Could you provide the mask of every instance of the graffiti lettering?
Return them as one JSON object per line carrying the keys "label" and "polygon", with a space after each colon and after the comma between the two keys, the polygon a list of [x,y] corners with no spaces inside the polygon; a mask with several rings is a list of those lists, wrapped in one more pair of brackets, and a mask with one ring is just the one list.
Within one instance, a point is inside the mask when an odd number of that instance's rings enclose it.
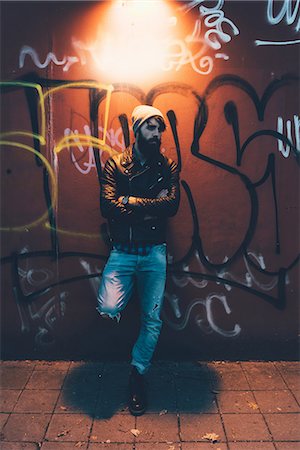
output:
{"label": "graffiti lettering", "polygon": [[[294,115],[293,119],[295,138],[295,142],[294,146],[295,146],[298,152],[300,152],[300,118],[298,115]],[[289,157],[291,150],[291,146],[287,143],[285,147],[282,140],[278,140],[278,150],[285,158]],[[286,133],[287,137],[290,142],[294,142],[292,135],[292,121],[287,119],[286,124]],[[284,134],[284,122],[283,118],[279,116],[277,120],[277,129],[278,133]]]}
{"label": "graffiti lettering", "polygon": [[[213,315],[213,305],[215,301],[219,301],[222,305],[227,315],[231,314],[231,310],[224,295],[220,295],[215,293],[211,293],[204,299],[194,299],[189,305],[181,322],[179,323],[175,323],[168,318],[165,312],[163,312],[163,317],[166,323],[172,328],[176,330],[183,330],[187,326],[191,313],[195,306],[200,305],[204,307],[205,314],[205,318],[202,318],[200,314],[195,315],[195,323],[200,327],[203,332],[208,333],[214,332],[224,337],[231,338],[237,336],[241,331],[241,325],[235,324],[232,330],[225,330],[216,324]],[[174,305],[178,304],[178,297],[171,296],[167,291],[165,297]],[[181,314],[178,306],[176,306],[174,310],[177,319],[181,318]]]}
{"label": "graffiti lettering", "polygon": [[[224,0],[219,0],[216,6],[212,7],[206,7],[202,5],[199,6],[200,19],[197,20],[193,34],[193,38],[196,42],[199,40],[201,29],[201,22],[204,18],[204,26],[209,29],[204,34],[204,42],[210,47],[215,50],[221,49],[222,45],[231,41],[231,34],[225,33],[223,30],[223,25],[227,25],[231,30],[232,34],[235,36],[239,35],[239,29],[230,19],[226,18],[222,8],[224,4]],[[203,0],[190,2],[181,8],[182,10],[189,11],[203,2]]]}
{"label": "graffiti lettering", "polygon": [[[300,29],[300,13],[299,15],[300,7],[300,0],[296,0],[296,2],[292,2],[291,0],[284,0],[281,7],[280,11],[274,15],[274,0],[268,0],[267,9],[267,19],[270,25],[276,25],[280,23],[285,16],[287,25],[292,25],[296,21],[295,31],[298,32]],[[296,39],[294,40],[277,41],[267,40],[255,40],[256,46],[263,46],[278,45],[278,46],[300,44],[300,39]],[[292,12],[292,7],[294,8]],[[276,2],[277,4],[280,2]]]}
{"label": "graffiti lettering", "polygon": [[[69,128],[64,129],[64,136],[67,137],[67,142],[76,144],[76,149],[78,149],[80,153],[80,157],[76,157],[75,153],[74,146],[69,147],[68,149],[70,153],[72,162],[78,171],[84,175],[89,174],[92,169],[96,170],[97,168],[95,158],[93,145],[87,145],[87,149],[86,151],[84,143],[80,137],[78,137],[79,133],[77,129],[73,131]],[[106,141],[108,146],[114,147],[119,149],[123,151],[125,147],[125,142],[121,126],[116,131],[112,128],[106,131]],[[85,136],[89,136],[92,138],[90,125],[84,125],[83,129]],[[104,167],[105,162],[103,159],[103,155],[106,151],[102,149],[99,149],[100,158],[101,166]],[[104,128],[99,125],[98,130],[103,133]],[[87,156],[87,161],[82,161],[82,156]],[[114,153],[112,149],[110,153]]]}
{"label": "graffiti lettering", "polygon": [[[272,25],[276,25],[282,21],[285,16],[286,20],[286,24],[289,25],[293,24],[296,20],[298,15],[298,18],[295,29],[298,32],[300,28],[300,18],[299,14],[300,8],[300,0],[296,0],[296,3],[289,0],[284,0],[281,9],[278,13],[274,15],[274,0],[268,0],[267,13],[268,22]],[[278,4],[280,2],[277,2],[277,6]],[[293,10],[292,12],[292,8],[294,8]]]}

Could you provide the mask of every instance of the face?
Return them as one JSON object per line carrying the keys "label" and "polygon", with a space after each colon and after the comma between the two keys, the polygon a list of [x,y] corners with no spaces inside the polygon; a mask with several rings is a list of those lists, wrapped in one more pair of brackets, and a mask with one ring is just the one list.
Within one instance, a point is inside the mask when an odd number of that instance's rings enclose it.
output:
{"label": "face", "polygon": [[139,150],[147,157],[149,157],[155,154],[159,153],[160,149],[161,141],[161,137],[162,131],[160,131],[160,124],[155,118],[151,118],[142,124],[137,133],[136,138]]}

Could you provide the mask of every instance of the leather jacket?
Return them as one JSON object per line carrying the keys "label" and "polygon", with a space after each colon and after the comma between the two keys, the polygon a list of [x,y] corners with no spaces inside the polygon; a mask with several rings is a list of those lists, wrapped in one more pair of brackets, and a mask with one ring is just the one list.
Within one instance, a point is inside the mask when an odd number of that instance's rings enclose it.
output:
{"label": "leather jacket", "polygon": [[[179,176],[177,164],[160,153],[154,158],[141,165],[132,148],[128,147],[124,152],[109,158],[105,165],[101,178],[100,206],[103,217],[108,218],[110,237],[111,242],[121,243],[150,244],[157,244],[166,242],[166,232],[167,218],[176,214],[179,204],[180,193],[179,186]],[[134,204],[124,204],[117,199],[121,196],[133,196],[137,198]],[[164,188],[168,192],[162,197],[157,196]]]}

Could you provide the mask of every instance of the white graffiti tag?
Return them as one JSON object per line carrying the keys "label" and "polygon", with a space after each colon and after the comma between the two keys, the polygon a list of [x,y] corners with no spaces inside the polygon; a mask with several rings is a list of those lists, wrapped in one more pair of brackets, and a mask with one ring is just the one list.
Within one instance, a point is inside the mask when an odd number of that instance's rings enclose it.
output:
{"label": "white graffiti tag", "polygon": [[[300,118],[298,115],[294,115],[293,118],[294,130],[295,140],[295,144],[293,144],[296,148],[299,153],[300,151]],[[284,146],[283,140],[278,139],[278,149],[281,154],[286,158],[288,158],[290,154],[291,146],[289,145]],[[287,119],[286,124],[286,136],[291,143],[293,143],[292,132],[292,121]],[[284,135],[284,122],[283,118],[279,116],[277,120],[277,131]]]}
{"label": "white graffiti tag", "polygon": [[[64,136],[70,136],[68,144],[73,143],[77,145],[71,146],[69,150],[71,157],[72,162],[76,168],[81,174],[85,175],[89,173],[92,169],[96,171],[96,165],[93,146],[89,145],[86,149],[86,144],[82,143],[79,137],[75,136],[79,134],[78,130],[73,131],[69,128],[64,129]],[[123,151],[125,148],[125,143],[122,129],[120,126],[117,130],[111,129],[107,130],[106,135],[106,143],[112,148],[112,152],[114,152],[113,148]],[[84,125],[83,128],[84,134],[87,136],[91,136],[91,130],[89,125]],[[103,159],[105,151],[99,150],[101,165],[103,167],[105,163],[104,158]],[[80,153],[80,157],[78,158],[75,153],[74,146]],[[101,134],[103,132],[103,127],[99,126],[98,128]],[[86,157],[84,161],[82,161],[82,156]]]}
{"label": "white graffiti tag", "polygon": [[[38,54],[35,49],[26,45],[21,48],[19,56],[19,67],[20,69],[24,67],[25,59],[26,55],[30,56],[36,67],[43,69],[47,67],[51,62],[58,66],[64,66],[63,69],[64,72],[67,72],[72,65],[80,61],[78,57],[74,56],[64,56],[60,61],[53,52],[49,52],[46,57],[44,62],[41,61]],[[83,64],[82,60],[80,64]]]}
{"label": "white graffiti tag", "polygon": [[[210,333],[214,332],[228,338],[237,336],[241,332],[241,328],[239,324],[235,324],[232,330],[225,330],[216,324],[213,314],[213,305],[217,300],[221,303],[227,315],[231,314],[231,310],[224,295],[215,293],[211,293],[204,299],[195,298],[192,302],[185,313],[185,314],[181,323],[177,324],[169,320],[164,313],[164,319],[171,328],[178,330],[183,330],[186,326],[189,320],[191,312],[195,306],[200,305],[204,307],[205,314],[204,318],[199,314],[196,315],[195,320],[196,324],[206,333]],[[179,307],[179,299],[177,296],[171,295],[166,292],[165,296],[170,303],[177,319],[181,318],[181,313]]]}
{"label": "white graffiti tag", "polygon": [[[291,26],[289,25],[295,24],[295,32],[299,32],[300,28],[300,0],[293,2],[290,0],[284,0],[282,3],[281,8],[278,12],[278,1],[276,1],[276,5],[277,13],[274,13],[274,0],[268,0],[267,11],[267,20],[270,25],[278,25],[285,17],[286,21],[286,25]],[[287,45],[300,44],[300,39],[288,40],[280,41],[260,40],[255,40],[256,46],[280,45],[278,46]]]}

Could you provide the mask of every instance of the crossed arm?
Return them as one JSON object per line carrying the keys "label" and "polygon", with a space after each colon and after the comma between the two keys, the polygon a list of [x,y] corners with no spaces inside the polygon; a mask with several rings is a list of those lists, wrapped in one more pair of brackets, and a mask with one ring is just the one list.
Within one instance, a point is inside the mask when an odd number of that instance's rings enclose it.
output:
{"label": "crossed arm", "polygon": [[174,161],[169,165],[170,171],[170,181],[168,189],[164,189],[158,194],[156,198],[149,198],[130,196],[127,204],[123,206],[122,202],[123,196],[117,195],[116,170],[116,164],[111,158],[106,164],[103,173],[101,183],[101,193],[100,200],[101,212],[104,217],[115,218],[120,218],[131,221],[136,219],[139,220],[146,220],[150,217],[164,217],[176,215],[179,203],[179,177],[177,165]]}

